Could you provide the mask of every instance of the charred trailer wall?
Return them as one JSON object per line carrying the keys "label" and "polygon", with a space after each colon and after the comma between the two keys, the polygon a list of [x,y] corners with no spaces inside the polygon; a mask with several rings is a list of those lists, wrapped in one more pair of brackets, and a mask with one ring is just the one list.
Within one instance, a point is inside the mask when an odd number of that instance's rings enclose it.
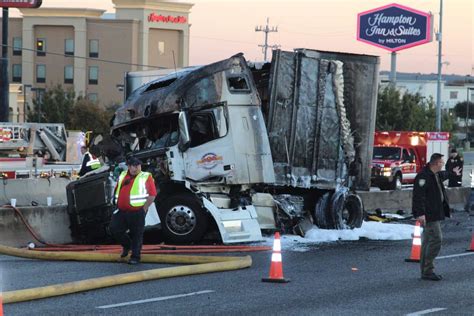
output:
{"label": "charred trailer wall", "polygon": [[379,58],[375,56],[336,53],[299,49],[294,52],[274,51],[270,73],[268,104],[264,111],[271,146],[277,185],[289,185],[295,187],[327,189],[333,189],[347,178],[350,162],[354,168],[355,184],[356,189],[368,189],[370,184],[370,162],[375,124]]}
{"label": "charred trailer wall", "polygon": [[303,50],[298,50],[312,57],[343,61],[344,91],[344,104],[347,110],[347,115],[350,122],[354,138],[355,150],[355,169],[356,173],[355,182],[355,189],[368,191],[370,188],[370,177],[374,135],[377,106],[379,75],[380,58],[376,56],[334,52]]}

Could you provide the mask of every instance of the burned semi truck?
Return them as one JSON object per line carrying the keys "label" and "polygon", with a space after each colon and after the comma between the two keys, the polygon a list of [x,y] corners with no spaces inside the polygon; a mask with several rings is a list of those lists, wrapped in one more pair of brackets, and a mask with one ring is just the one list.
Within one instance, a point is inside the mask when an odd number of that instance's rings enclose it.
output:
{"label": "burned semi truck", "polygon": [[379,58],[372,56],[298,49],[292,52],[276,50],[270,63],[249,66],[242,53],[206,66],[185,68],[151,81],[136,89],[116,112],[112,124],[111,133],[127,154],[132,154],[144,161],[143,168],[153,174],[159,191],[156,202],[162,225],[163,234],[168,241],[180,243],[196,242],[212,231],[217,232],[224,243],[247,242],[261,240],[261,229],[279,229],[303,234],[313,223],[321,228],[336,229],[360,227],[363,216],[363,206],[360,198],[354,193],[356,189],[368,189],[370,184],[370,162],[376,107]]}

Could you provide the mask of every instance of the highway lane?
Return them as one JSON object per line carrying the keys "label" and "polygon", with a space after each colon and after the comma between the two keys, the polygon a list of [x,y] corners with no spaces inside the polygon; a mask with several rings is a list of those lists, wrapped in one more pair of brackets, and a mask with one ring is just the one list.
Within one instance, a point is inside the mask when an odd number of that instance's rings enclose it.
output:
{"label": "highway lane", "polygon": [[[289,315],[401,315],[424,311],[438,312],[442,314],[471,315],[474,307],[474,254],[464,255],[470,241],[473,225],[473,217],[464,212],[456,212],[454,218],[443,223],[445,239],[440,259],[436,261],[438,272],[445,276],[442,282],[420,281],[418,264],[403,262],[409,256],[412,240],[398,241],[378,241],[362,240],[354,242],[340,242],[310,245],[308,251],[283,251],[284,276],[292,280],[286,284],[261,283],[261,278],[268,275],[271,253],[265,252],[252,254],[254,262],[251,268],[237,271],[159,280],[22,303],[4,305],[5,315],[81,315],[130,315],[134,314],[187,315],[242,315],[270,314]],[[47,262],[0,256],[0,266],[3,272],[4,290],[11,290],[154,268],[158,265],[143,264],[137,267],[116,263]],[[459,254],[464,256],[443,257]]]}

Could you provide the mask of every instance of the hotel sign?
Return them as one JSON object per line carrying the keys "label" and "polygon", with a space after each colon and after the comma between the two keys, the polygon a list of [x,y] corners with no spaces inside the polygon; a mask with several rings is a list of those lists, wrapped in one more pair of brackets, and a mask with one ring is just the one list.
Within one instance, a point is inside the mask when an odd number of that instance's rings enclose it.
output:
{"label": "hotel sign", "polygon": [[431,41],[431,15],[426,13],[397,4],[390,4],[385,6],[366,11],[358,14],[357,27],[357,40],[388,50],[392,52],[423,44],[427,43]]}
{"label": "hotel sign", "polygon": [[171,16],[169,15],[165,16],[160,14],[160,15],[154,13],[150,13],[148,17],[148,22],[154,22],[173,23],[180,23],[182,24],[187,23],[187,18],[184,16]]}
{"label": "hotel sign", "polygon": [[5,7],[24,8],[38,8],[42,5],[42,0],[0,0],[0,7]]}

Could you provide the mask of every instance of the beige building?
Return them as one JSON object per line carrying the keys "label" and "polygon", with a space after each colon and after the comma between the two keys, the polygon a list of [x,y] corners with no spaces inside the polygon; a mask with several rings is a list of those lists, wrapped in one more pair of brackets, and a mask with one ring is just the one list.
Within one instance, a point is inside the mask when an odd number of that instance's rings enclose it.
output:
{"label": "beige building", "polygon": [[[92,9],[60,8],[19,9],[23,17],[9,19],[9,74],[11,83],[21,84],[21,93],[26,99],[27,107],[32,104],[32,98],[40,98],[44,91],[50,87],[60,84],[66,89],[73,88],[77,96],[84,96],[105,106],[123,101],[123,81],[125,72],[189,66],[189,13],[193,4],[180,2],[152,0],[112,0],[116,10],[114,15],[104,14],[103,10]],[[10,105],[19,122],[23,121],[26,110]],[[24,101],[18,106],[23,107]]]}

